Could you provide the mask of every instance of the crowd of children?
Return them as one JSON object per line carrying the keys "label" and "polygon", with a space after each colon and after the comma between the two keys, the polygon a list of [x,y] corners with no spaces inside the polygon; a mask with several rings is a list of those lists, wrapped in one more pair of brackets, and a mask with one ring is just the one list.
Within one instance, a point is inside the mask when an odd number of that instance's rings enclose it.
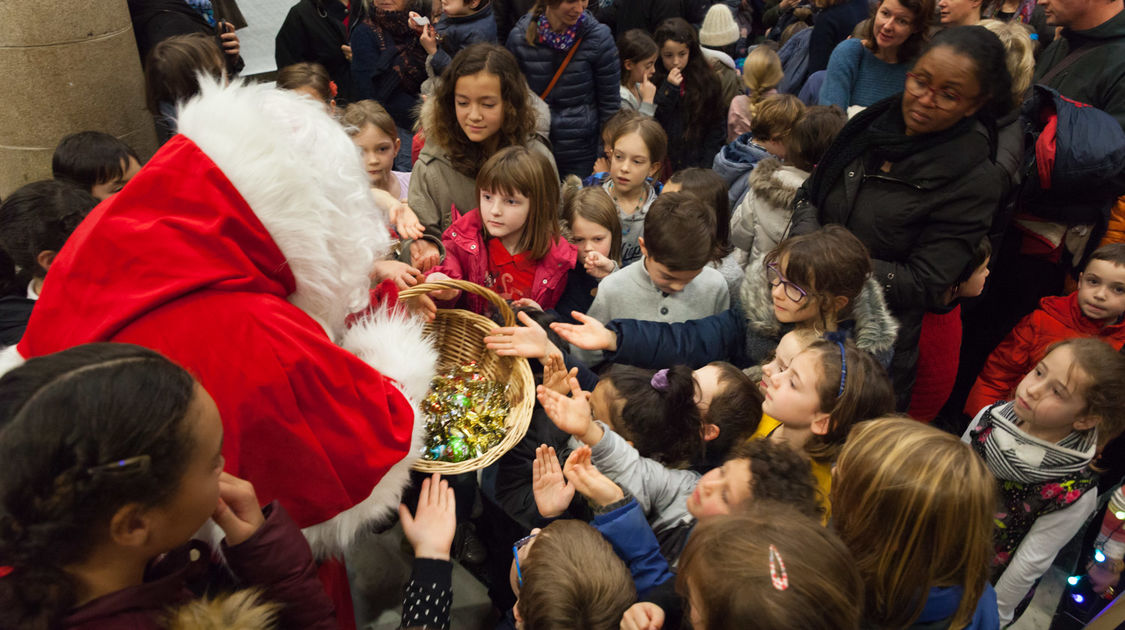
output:
{"label": "crowd of children", "polygon": [[[324,178],[365,170],[368,184],[346,203],[385,222],[395,244],[367,270],[373,289],[453,279],[488,287],[516,309],[518,325],[495,327],[484,340],[490,352],[529,359],[539,385],[528,435],[481,475],[414,477],[421,491],[397,511],[415,560],[402,600],[403,628],[450,628],[455,559],[488,584],[500,628],[896,628],[999,629],[1019,618],[1060,550],[1094,519],[1102,528],[1084,568],[1098,593],[1113,594],[1123,568],[1121,466],[1107,456],[1125,425],[1125,243],[1091,242],[1050,254],[1075,276],[1021,318],[978,368],[961,355],[977,299],[995,281],[996,258],[1018,248],[1018,181],[1031,171],[1009,165],[1019,102],[1030,88],[1036,36],[1019,22],[980,25],[979,3],[921,0],[819,2],[815,16],[788,0],[769,10],[749,2],[666,2],[449,0],[299,0],[277,36],[276,93],[327,124],[301,141],[353,148],[356,162]],[[254,448],[226,424],[234,390],[139,344],[87,343],[27,360],[0,378],[0,627],[17,628],[194,627],[215,616],[236,627],[352,627],[351,611],[339,606],[299,498],[258,503],[262,478],[243,480],[224,472],[227,434],[244,460]],[[147,169],[138,153],[111,134],[81,130],[58,141],[51,179],[23,185],[0,202],[0,347],[14,346],[69,295],[38,301],[79,269],[52,265],[74,231]],[[231,33],[175,35],[153,43],[144,61],[148,106],[166,152],[184,151],[182,105],[244,88],[228,74]],[[269,222],[237,228],[280,246],[246,257],[271,261],[271,291],[304,292],[304,268],[285,269],[297,232],[280,239]],[[495,308],[481,296],[443,287],[397,307],[425,320],[452,306],[493,318]],[[336,342],[366,303],[312,316],[309,326]],[[346,257],[369,256],[388,235],[355,233],[353,251],[332,240],[314,246]],[[75,306],[91,326],[110,326],[86,292]],[[146,273],[142,286],[187,297],[199,287],[161,285],[160,274]],[[82,270],[87,292],[101,290],[98,273]],[[207,16],[213,0],[182,0]],[[651,25],[636,16],[659,8],[662,17]],[[208,252],[208,239],[183,246]]]}

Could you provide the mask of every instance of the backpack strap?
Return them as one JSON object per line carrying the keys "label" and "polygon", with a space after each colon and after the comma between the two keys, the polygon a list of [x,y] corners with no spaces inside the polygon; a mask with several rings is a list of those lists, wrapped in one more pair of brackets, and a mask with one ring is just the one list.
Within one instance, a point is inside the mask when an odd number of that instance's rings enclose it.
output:
{"label": "backpack strap", "polygon": [[1061,61],[1048,71],[1037,83],[1045,84],[1064,70],[1072,65],[1095,48],[1094,43],[1087,43],[1074,50],[1069,52]]}
{"label": "backpack strap", "polygon": [[555,73],[545,90],[539,95],[544,102],[555,86],[562,74],[569,64],[576,52],[582,42],[582,38],[578,38]]}

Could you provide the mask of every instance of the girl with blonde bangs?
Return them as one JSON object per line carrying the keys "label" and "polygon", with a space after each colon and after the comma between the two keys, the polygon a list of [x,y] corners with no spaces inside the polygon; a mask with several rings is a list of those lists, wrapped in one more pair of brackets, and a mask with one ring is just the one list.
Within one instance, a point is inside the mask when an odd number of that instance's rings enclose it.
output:
{"label": "girl with blonde bangs", "polygon": [[996,486],[986,464],[955,437],[907,418],[884,418],[858,424],[851,432],[836,464],[832,488],[833,526],[852,553],[866,586],[865,625],[879,628],[938,627],[982,629],[999,627],[996,595],[988,581],[992,549],[993,514],[996,504]]}

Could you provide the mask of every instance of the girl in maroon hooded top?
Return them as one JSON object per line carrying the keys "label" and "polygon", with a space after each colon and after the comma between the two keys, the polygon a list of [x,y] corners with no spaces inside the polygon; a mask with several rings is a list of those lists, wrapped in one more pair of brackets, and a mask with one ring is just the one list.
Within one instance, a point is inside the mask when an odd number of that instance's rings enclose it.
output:
{"label": "girl in maroon hooded top", "polygon": [[[187,372],[155,352],[135,345],[96,343],[33,359],[0,379],[0,457],[6,464],[0,480],[0,589],[0,627],[129,628],[141,629],[186,626],[214,613],[239,620],[248,627],[336,628],[333,605],[319,582],[310,547],[287,512],[276,501],[261,510],[252,484],[223,472],[223,426],[214,400]],[[204,587],[209,598],[221,591],[209,566],[219,559],[204,542],[189,540],[210,518],[223,530],[222,555],[241,586],[256,587],[259,592],[239,592],[204,605],[196,599],[191,586]]]}

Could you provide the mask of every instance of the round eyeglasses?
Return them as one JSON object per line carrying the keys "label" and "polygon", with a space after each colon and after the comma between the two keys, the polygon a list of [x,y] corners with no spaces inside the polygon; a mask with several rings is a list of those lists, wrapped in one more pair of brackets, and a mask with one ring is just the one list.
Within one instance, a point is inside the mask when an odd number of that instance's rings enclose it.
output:
{"label": "round eyeglasses", "polygon": [[766,273],[767,279],[771,286],[776,287],[780,285],[784,287],[784,290],[787,297],[794,302],[801,302],[807,295],[805,289],[786,279],[779,269],[776,263],[768,263],[766,266]]}

